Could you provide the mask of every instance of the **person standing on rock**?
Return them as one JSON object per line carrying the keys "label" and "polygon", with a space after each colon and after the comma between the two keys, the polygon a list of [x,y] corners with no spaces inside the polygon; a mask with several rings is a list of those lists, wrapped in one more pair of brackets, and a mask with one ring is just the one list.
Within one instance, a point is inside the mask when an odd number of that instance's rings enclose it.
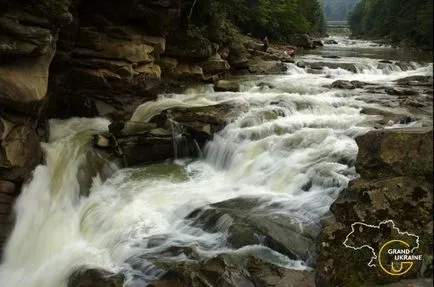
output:
{"label": "person standing on rock", "polygon": [[262,39],[263,43],[263,51],[266,52],[268,48],[269,44],[268,42],[268,38],[266,34]]}

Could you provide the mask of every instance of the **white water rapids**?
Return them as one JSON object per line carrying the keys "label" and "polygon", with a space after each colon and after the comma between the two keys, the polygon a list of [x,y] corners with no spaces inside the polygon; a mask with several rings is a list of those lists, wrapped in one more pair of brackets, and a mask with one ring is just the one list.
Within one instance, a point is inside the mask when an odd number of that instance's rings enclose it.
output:
{"label": "white water rapids", "polygon": [[[280,214],[287,214],[302,223],[318,224],[338,194],[357,174],[353,165],[358,151],[354,138],[368,131],[372,121],[379,117],[360,114],[362,107],[382,107],[374,103],[365,103],[362,90],[346,91],[321,87],[338,79],[355,80],[391,85],[391,81],[410,75],[432,75],[432,65],[413,64],[413,69],[405,72],[396,66],[377,70],[373,59],[349,57],[338,59],[321,59],[313,55],[305,55],[305,60],[357,62],[358,74],[339,69],[324,69],[321,74],[311,74],[290,63],[287,75],[241,78],[242,91],[237,93],[227,92],[216,93],[206,86],[175,95],[163,95],[158,101],[147,103],[138,109],[132,120],[147,120],[162,110],[176,106],[201,106],[230,101],[249,106],[249,111],[236,118],[207,145],[203,158],[195,161],[185,160],[119,170],[105,182],[95,177],[89,197],[79,195],[78,175],[91,147],[91,134],[106,130],[109,123],[106,119],[72,119],[65,121],[51,120],[51,141],[44,145],[47,163],[36,168],[32,179],[23,189],[15,205],[16,224],[5,248],[0,271],[0,286],[17,287],[62,287],[73,270],[83,265],[105,268],[111,270],[127,270],[128,275],[149,278],[160,275],[159,270],[153,267],[151,259],[165,256],[163,251],[170,246],[194,246],[203,257],[222,252],[231,252],[225,244],[226,233],[208,233],[188,224],[182,219],[195,209],[206,205],[241,196],[260,197],[266,209],[269,202],[280,203]],[[292,260],[259,246],[251,246],[235,252],[262,254],[274,262],[294,268],[304,268],[304,262]],[[126,261],[136,255],[144,255],[146,270],[137,271]],[[259,82],[265,82],[269,86],[257,87]],[[363,41],[360,48],[369,49]]]}

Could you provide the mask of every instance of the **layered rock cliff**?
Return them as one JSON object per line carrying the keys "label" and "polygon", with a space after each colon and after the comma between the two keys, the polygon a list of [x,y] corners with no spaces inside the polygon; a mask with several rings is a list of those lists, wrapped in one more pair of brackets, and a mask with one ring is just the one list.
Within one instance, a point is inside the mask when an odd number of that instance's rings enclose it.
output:
{"label": "layered rock cliff", "polygon": [[0,172],[1,216],[0,241],[5,238],[10,221],[11,204],[31,172],[43,159],[40,141],[48,140],[48,118],[88,117],[101,116],[111,118],[129,118],[139,104],[156,98],[157,94],[182,89],[190,82],[213,82],[229,73],[280,73],[287,68],[279,61],[292,61],[289,57],[270,47],[270,53],[261,53],[262,45],[240,35],[234,27],[223,21],[219,27],[210,26],[202,35],[191,36],[181,22],[181,0],[99,0],[95,1],[65,0],[41,0],[21,1],[0,0]]}
{"label": "layered rock cliff", "polygon": [[46,0],[16,1],[0,0],[0,188],[0,245],[7,235],[11,220],[9,216],[12,203],[24,181],[29,177],[30,173],[42,160],[41,140],[46,140],[46,119],[50,117],[93,116],[108,116],[113,112],[128,115],[141,103],[154,97],[155,93],[150,92],[158,83],[161,77],[161,70],[157,62],[159,56],[165,49],[165,34],[172,21],[178,17],[180,12],[180,0],[158,1],[151,0],[107,1],[92,1]]}

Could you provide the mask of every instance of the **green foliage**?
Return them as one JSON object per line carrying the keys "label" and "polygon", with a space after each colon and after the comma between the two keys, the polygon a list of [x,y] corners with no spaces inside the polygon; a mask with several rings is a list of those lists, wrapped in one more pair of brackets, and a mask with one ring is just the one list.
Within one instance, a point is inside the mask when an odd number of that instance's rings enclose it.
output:
{"label": "green foliage", "polygon": [[184,25],[190,29],[194,26],[199,27],[192,30],[205,31],[210,28],[220,28],[229,27],[224,23],[231,23],[238,27],[245,33],[250,33],[255,36],[260,37],[267,34],[270,39],[281,40],[287,40],[292,33],[313,33],[324,32],[324,19],[322,11],[322,7],[318,0],[212,0],[204,1],[184,0],[182,3],[182,20]]}
{"label": "green foliage", "polygon": [[349,19],[350,27],[354,34],[367,37],[389,37],[393,42],[410,41],[419,45],[423,45],[432,47],[433,41],[433,0],[362,0],[354,9],[350,14]]}

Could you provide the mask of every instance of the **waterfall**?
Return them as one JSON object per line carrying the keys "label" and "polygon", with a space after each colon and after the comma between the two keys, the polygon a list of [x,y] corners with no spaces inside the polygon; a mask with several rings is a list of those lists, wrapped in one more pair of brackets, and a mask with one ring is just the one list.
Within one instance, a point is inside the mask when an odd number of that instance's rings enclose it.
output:
{"label": "waterfall", "polygon": [[[186,256],[176,248],[187,248],[201,259],[225,252],[239,256],[249,254],[265,257],[275,263],[290,268],[304,268],[311,263],[293,259],[260,245],[264,240],[258,237],[258,245],[248,246],[235,250],[227,244],[229,220],[225,218],[218,219],[218,232],[207,232],[194,225],[186,218],[192,211],[214,203],[241,197],[259,199],[255,210],[272,215],[286,216],[298,223],[319,226],[322,218],[338,195],[358,174],[354,166],[358,150],[355,137],[372,129],[372,122],[379,117],[360,114],[361,109],[367,107],[379,108],[381,104],[366,102],[366,92],[329,89],[325,87],[337,79],[367,81],[380,85],[391,85],[392,81],[409,75],[432,75],[432,65],[413,65],[414,69],[404,71],[393,66],[378,69],[378,59],[354,58],[359,74],[337,69],[325,69],[319,74],[309,74],[303,69],[289,63],[288,74],[235,79],[243,84],[243,91],[236,93],[215,93],[207,87],[191,89],[184,94],[162,95],[158,100],[146,103],[138,107],[126,129],[131,131],[137,129],[131,122],[147,122],[161,111],[176,107],[192,107],[231,102],[244,103],[249,110],[238,115],[203,148],[203,156],[196,160],[183,159],[191,153],[184,130],[178,123],[171,121],[176,161],[118,170],[106,181],[97,173],[90,182],[87,192],[83,192],[80,180],[84,175],[93,175],[86,168],[95,158],[91,145],[92,134],[107,130],[108,121],[100,118],[92,119],[77,118],[64,121],[50,120],[50,141],[43,145],[47,163],[36,168],[30,181],[26,183],[14,207],[15,226],[5,247],[0,270],[0,286],[17,287],[66,287],[68,275],[83,265],[124,272],[127,276],[126,287],[135,277],[150,281],[165,273],[154,263],[160,260],[187,260]],[[313,56],[306,55],[306,60],[312,60]],[[192,140],[195,149],[200,147]],[[354,46],[349,43],[340,46]]]}

